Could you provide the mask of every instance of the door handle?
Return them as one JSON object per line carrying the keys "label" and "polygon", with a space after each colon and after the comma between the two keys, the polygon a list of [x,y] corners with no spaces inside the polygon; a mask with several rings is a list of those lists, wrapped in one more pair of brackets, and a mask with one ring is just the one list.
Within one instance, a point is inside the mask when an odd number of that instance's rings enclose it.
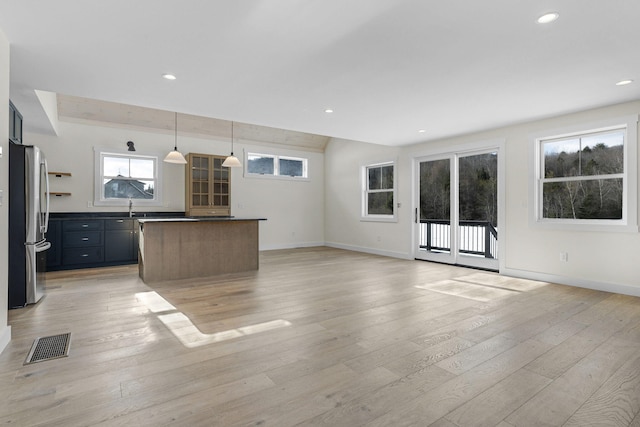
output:
{"label": "door handle", "polygon": [[51,246],[51,243],[47,241],[43,242],[42,242],[35,245],[35,252],[40,252],[48,250]]}

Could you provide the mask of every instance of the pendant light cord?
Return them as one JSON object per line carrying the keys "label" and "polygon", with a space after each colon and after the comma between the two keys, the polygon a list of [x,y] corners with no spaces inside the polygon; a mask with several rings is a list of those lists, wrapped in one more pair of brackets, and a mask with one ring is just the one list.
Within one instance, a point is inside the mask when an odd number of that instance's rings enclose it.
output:
{"label": "pendant light cord", "polygon": [[174,146],[174,150],[177,151],[177,112],[175,112],[175,122],[174,126],[175,136]]}

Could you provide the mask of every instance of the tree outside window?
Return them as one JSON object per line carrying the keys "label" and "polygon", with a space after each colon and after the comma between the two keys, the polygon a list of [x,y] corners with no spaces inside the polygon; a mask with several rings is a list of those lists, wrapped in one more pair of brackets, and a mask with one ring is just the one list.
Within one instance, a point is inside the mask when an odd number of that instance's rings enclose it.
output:
{"label": "tree outside window", "polygon": [[395,185],[394,184],[394,163],[386,163],[366,166],[364,172],[365,177],[364,194],[364,217],[371,218],[379,217],[380,218],[393,218],[395,213],[394,206]]}
{"label": "tree outside window", "polygon": [[565,138],[541,141],[541,177],[540,181],[542,196],[541,203],[543,219],[559,219],[592,220],[596,219],[619,220],[623,218],[624,159],[625,129],[617,129],[611,131],[583,134]]}

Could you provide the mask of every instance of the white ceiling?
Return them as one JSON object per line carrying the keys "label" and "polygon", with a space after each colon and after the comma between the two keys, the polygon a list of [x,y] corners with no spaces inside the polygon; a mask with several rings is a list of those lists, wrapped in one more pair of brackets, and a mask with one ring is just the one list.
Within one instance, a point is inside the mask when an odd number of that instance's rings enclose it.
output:
{"label": "white ceiling", "polygon": [[[0,5],[0,27],[11,43],[11,98],[25,116],[27,130],[50,132],[33,89],[315,134],[390,145],[411,144],[640,98],[640,0],[255,0],[120,0],[98,1],[76,0],[1,0]],[[561,18],[545,26],[536,23],[537,16],[555,10]],[[173,82],[161,78],[162,73],[173,73],[179,78]],[[615,86],[621,79],[635,79],[631,85]],[[336,111],[326,115],[326,107]]]}

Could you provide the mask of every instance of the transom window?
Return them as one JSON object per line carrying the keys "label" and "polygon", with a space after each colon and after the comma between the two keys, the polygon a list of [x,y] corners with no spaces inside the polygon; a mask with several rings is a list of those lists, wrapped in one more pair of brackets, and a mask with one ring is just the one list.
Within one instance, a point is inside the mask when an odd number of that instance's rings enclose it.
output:
{"label": "transom window", "polygon": [[628,124],[623,124],[551,137],[540,138],[536,140],[537,165],[536,178],[536,221],[543,223],[597,225],[628,225],[637,227],[636,198],[634,194],[636,186],[636,142],[635,122]]}
{"label": "transom window", "polygon": [[131,199],[135,205],[159,205],[161,200],[159,189],[159,164],[157,156],[122,154],[99,151],[96,155],[96,171],[100,171],[96,174],[95,199],[94,203],[98,205],[124,205]]}
{"label": "transom window", "polygon": [[266,176],[292,178],[308,178],[308,159],[302,158],[278,155],[254,153],[247,153],[247,157],[246,174],[250,176]]}
{"label": "transom window", "polygon": [[378,220],[395,220],[395,215],[394,201],[395,199],[395,169],[393,161],[385,163],[363,166],[363,219]]}

